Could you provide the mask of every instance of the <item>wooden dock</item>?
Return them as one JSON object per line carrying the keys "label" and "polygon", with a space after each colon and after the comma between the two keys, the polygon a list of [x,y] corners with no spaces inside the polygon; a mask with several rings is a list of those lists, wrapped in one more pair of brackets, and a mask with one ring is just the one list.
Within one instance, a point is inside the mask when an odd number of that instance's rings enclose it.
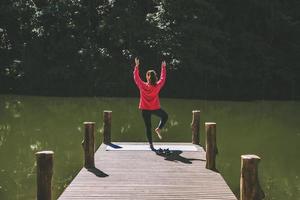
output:
{"label": "wooden dock", "polygon": [[168,148],[173,152],[169,155],[157,155],[155,152],[151,151],[146,143],[114,143],[110,146],[103,144],[98,149],[95,154],[95,169],[89,169],[83,168],[60,196],[58,200],[77,199],[103,199],[107,200],[114,199],[140,199],[173,199],[230,200],[236,200],[236,198],[220,174],[214,171],[206,169],[205,164],[205,152],[200,146],[188,143],[155,143],[155,148]]}

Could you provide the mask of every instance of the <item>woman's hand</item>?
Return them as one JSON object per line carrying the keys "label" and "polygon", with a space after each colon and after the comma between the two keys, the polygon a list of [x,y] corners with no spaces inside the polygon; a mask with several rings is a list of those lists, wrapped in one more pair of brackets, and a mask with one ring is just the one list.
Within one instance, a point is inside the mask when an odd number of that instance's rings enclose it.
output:
{"label": "woman's hand", "polygon": [[163,60],[161,64],[162,67],[165,67],[166,66],[166,62]]}
{"label": "woman's hand", "polygon": [[136,56],[135,61],[135,65],[138,66],[139,66],[139,60]]}

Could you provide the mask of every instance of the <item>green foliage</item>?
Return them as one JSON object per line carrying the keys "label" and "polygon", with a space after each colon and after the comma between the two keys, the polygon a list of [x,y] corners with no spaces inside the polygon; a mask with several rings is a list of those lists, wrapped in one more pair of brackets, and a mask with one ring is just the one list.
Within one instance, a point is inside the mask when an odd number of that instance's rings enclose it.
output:
{"label": "green foliage", "polygon": [[131,66],[135,56],[140,56],[143,74],[149,67],[158,70],[162,59],[166,59],[168,63],[168,81],[163,95],[172,97],[234,99],[254,98],[259,99],[271,98],[276,99],[298,99],[300,95],[296,90],[300,85],[299,55],[300,49],[300,17],[299,13],[300,5],[297,0],[286,1],[248,0],[243,1],[231,0],[224,2],[204,0],[169,0],[92,0],[88,1],[72,0],[1,0],[0,5],[0,93],[18,93],[48,95],[88,95],[111,96],[132,96],[137,94],[132,78]]}

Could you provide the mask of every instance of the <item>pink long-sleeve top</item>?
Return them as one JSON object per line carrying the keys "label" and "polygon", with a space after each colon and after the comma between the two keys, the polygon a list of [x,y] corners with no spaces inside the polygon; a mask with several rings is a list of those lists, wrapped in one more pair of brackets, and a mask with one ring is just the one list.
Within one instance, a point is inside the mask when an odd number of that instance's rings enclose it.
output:
{"label": "pink long-sleeve top", "polygon": [[135,83],[139,89],[140,93],[139,109],[146,110],[155,110],[160,109],[159,93],[165,82],[166,78],[166,65],[162,64],[161,69],[161,73],[160,78],[156,85],[154,86],[149,83],[142,81],[139,75],[139,65],[135,66],[133,74]]}

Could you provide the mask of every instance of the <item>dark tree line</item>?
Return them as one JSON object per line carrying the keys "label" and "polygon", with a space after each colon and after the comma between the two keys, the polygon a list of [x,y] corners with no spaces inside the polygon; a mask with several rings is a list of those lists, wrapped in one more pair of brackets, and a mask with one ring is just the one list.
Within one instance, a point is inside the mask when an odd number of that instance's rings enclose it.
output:
{"label": "dark tree line", "polygon": [[137,91],[133,82],[131,65],[135,56],[140,56],[142,73],[151,68],[159,70],[161,60],[166,59],[168,66],[168,80],[162,95],[170,97],[217,99],[300,99],[300,2],[296,0],[285,1],[281,0],[229,0],[225,1],[209,0],[91,0],[87,1],[75,0],[0,0],[0,93],[45,95],[55,95],[80,96],[84,95],[111,96],[137,96]]}

